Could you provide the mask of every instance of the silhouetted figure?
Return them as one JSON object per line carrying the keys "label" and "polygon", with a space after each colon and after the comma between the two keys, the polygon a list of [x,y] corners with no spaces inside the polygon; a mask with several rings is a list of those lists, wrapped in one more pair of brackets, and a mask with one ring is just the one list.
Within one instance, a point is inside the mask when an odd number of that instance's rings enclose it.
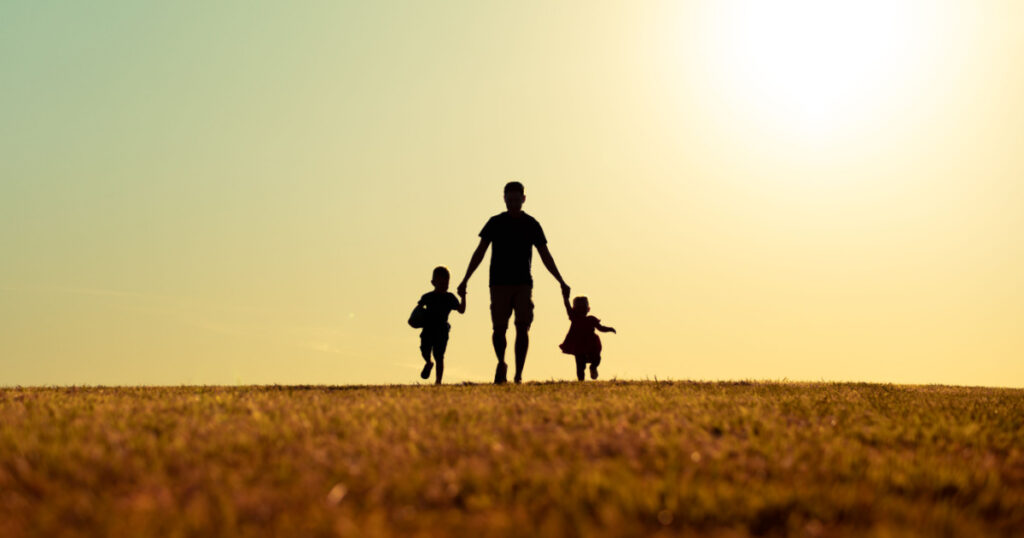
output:
{"label": "silhouetted figure", "polygon": [[469,279],[481,262],[489,246],[493,244],[490,266],[491,313],[493,328],[492,342],[498,361],[494,381],[499,384],[507,381],[507,365],[505,361],[506,332],[511,314],[515,313],[516,338],[515,343],[515,382],[520,384],[529,344],[528,332],[533,319],[532,284],[531,268],[533,247],[536,247],[542,261],[548,270],[560,284],[564,295],[568,294],[570,289],[561,276],[547,247],[547,242],[541,226],[534,218],[521,210],[525,199],[524,186],[515,180],[504,186],[504,199],[507,211],[490,218],[480,233],[480,243],[472,255],[466,274],[457,289],[464,294]]}
{"label": "silhouetted figure", "polygon": [[565,293],[562,298],[571,323],[569,331],[560,347],[562,352],[575,356],[577,379],[584,382],[586,365],[589,364],[591,379],[597,379],[598,375],[597,367],[600,365],[602,344],[599,337],[595,331],[616,333],[615,328],[603,326],[598,318],[588,315],[590,309],[588,298],[583,296],[576,297],[570,307],[568,298],[569,294]]}
{"label": "silhouetted figure", "polygon": [[[461,301],[448,291],[450,278],[450,274],[447,268],[441,266],[434,268],[431,281],[434,290],[422,295],[410,320],[412,326],[422,326],[420,351],[425,362],[420,378],[428,379],[436,361],[436,384],[441,384],[444,367],[444,357],[449,337],[450,325],[447,318],[452,310],[462,313],[466,311],[466,299],[464,291],[460,291]],[[435,361],[430,361],[432,353]]]}

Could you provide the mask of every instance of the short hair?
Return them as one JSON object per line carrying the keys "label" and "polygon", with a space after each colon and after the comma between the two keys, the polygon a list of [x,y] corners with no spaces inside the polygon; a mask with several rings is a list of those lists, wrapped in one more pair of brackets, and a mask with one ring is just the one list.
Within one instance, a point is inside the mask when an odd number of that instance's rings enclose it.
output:
{"label": "short hair", "polygon": [[450,281],[450,272],[445,266],[439,266],[434,269],[432,275],[432,280],[449,279]]}
{"label": "short hair", "polygon": [[518,181],[512,181],[507,183],[504,187],[504,193],[507,194],[511,192],[516,192],[521,194],[525,194],[523,184]]}

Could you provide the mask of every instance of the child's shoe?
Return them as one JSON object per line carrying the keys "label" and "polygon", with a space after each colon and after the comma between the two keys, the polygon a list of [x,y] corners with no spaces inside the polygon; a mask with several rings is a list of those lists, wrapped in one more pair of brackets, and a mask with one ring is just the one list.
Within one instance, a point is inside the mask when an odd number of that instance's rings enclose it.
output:
{"label": "child's shoe", "polygon": [[433,366],[434,365],[432,361],[427,361],[425,365],[422,370],[420,375],[422,379],[429,379]]}
{"label": "child's shoe", "polygon": [[589,368],[590,372],[590,375],[592,380],[596,380],[598,377],[597,365],[595,364],[591,364]]}

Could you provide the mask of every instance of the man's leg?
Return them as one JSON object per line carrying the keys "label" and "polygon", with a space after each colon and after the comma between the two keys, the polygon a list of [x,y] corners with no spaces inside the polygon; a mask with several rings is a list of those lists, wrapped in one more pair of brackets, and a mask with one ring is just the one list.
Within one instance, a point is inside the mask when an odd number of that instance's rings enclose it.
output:
{"label": "man's leg", "polygon": [[519,384],[522,380],[523,371],[529,346],[529,331],[533,318],[532,286],[528,285],[516,286],[513,302],[515,314],[516,337],[515,344],[515,382]]}
{"label": "man's leg", "polygon": [[494,328],[492,335],[492,342],[495,353],[499,363],[503,363],[505,362],[504,358],[507,345],[506,339],[505,328]]}
{"label": "man's leg", "polygon": [[498,384],[505,383],[507,378],[507,365],[505,361],[505,353],[507,345],[506,334],[509,319],[512,313],[512,299],[507,286],[491,286],[491,312],[493,332],[492,337],[492,343],[498,363],[496,369],[494,383]]}
{"label": "man's leg", "polygon": [[500,327],[494,327],[492,338],[492,342],[498,362],[495,373],[494,380],[494,384],[504,384],[507,380],[507,365],[504,358],[507,344],[505,334],[507,325]]}
{"label": "man's leg", "polygon": [[519,384],[522,380],[522,374],[529,345],[529,334],[528,336],[529,327],[524,327],[517,325],[516,330],[516,336],[514,349],[515,355],[515,374],[514,381]]}
{"label": "man's leg", "polygon": [[492,342],[498,361],[495,372],[494,381],[495,384],[504,384],[507,380],[507,365],[504,359],[505,349],[506,349],[505,328],[497,328],[496,326],[492,335]]}

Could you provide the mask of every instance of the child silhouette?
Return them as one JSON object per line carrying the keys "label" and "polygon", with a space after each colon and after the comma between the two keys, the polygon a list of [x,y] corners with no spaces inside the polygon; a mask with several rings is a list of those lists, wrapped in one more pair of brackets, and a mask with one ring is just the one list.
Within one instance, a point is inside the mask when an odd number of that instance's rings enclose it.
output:
{"label": "child silhouette", "polygon": [[584,380],[585,367],[589,362],[591,379],[597,379],[598,375],[597,368],[601,361],[601,341],[595,330],[603,332],[616,332],[614,328],[603,326],[598,318],[588,315],[590,309],[588,298],[584,296],[577,296],[570,307],[567,293],[562,295],[564,304],[571,323],[569,331],[560,347],[563,352],[575,356],[577,378],[580,382]]}
{"label": "child silhouette", "polygon": [[[449,337],[450,325],[447,318],[453,309],[461,314],[466,311],[466,296],[464,291],[460,290],[461,302],[452,294],[448,292],[450,276],[448,269],[440,265],[433,270],[431,283],[435,288],[421,297],[417,305],[417,310],[422,309],[422,331],[420,336],[421,342],[420,348],[425,364],[421,373],[421,378],[428,379],[436,360],[436,384],[441,384],[444,367],[444,356]],[[430,361],[432,353],[435,361]]]}

